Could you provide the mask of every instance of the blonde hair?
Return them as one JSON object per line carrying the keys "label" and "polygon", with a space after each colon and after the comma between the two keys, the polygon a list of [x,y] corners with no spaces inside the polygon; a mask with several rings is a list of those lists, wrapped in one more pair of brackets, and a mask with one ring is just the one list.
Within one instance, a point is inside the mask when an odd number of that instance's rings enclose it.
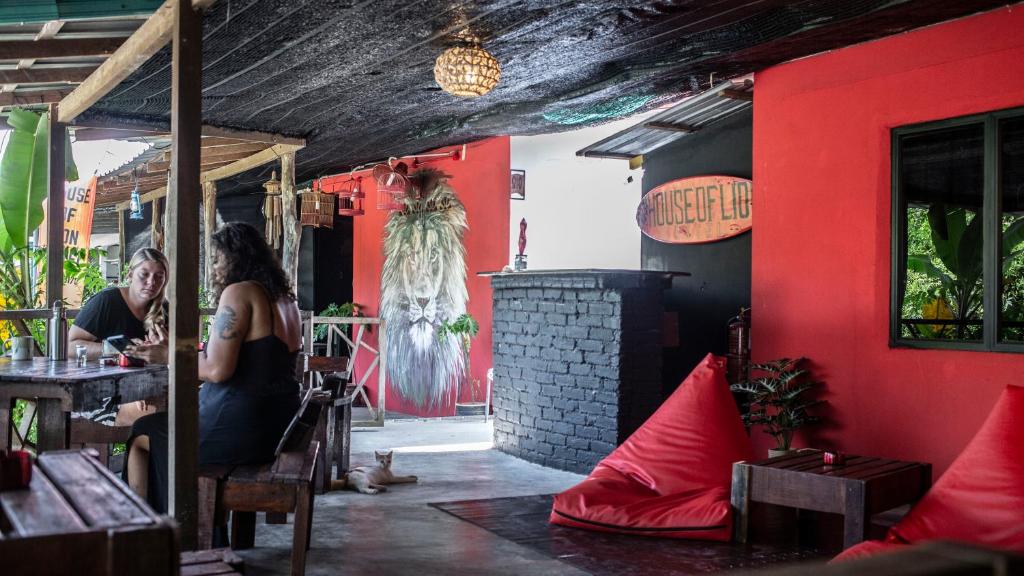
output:
{"label": "blonde hair", "polygon": [[165,281],[159,292],[152,300],[144,320],[144,326],[147,333],[153,331],[156,326],[167,328],[167,316],[163,306],[165,289],[167,284],[169,273],[169,267],[168,260],[162,252],[153,248],[142,248],[135,252],[129,263],[126,279],[130,282],[130,277],[136,268],[145,262],[157,262],[163,267],[165,274]]}

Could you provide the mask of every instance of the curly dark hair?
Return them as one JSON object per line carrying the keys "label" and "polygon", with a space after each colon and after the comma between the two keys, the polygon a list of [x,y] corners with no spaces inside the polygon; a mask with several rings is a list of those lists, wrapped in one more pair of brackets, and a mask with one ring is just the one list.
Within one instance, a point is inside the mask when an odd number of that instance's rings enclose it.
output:
{"label": "curly dark hair", "polygon": [[284,296],[296,300],[292,286],[281,266],[279,259],[265,241],[261,232],[249,224],[240,222],[232,222],[224,225],[212,235],[212,247],[225,261],[225,273],[221,282],[211,278],[211,283],[215,300],[219,301],[220,293],[229,285],[240,282],[251,281],[261,284],[269,294],[271,301],[275,301]]}

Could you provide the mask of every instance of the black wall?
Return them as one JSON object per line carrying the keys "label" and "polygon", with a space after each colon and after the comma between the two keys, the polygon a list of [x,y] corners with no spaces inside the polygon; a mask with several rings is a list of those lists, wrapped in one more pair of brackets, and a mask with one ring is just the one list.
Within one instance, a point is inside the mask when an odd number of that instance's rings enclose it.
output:
{"label": "black wall", "polygon": [[[679,348],[665,348],[663,379],[666,394],[672,391],[708,351],[723,355],[727,352],[727,326],[729,319],[738,314],[740,307],[750,306],[751,272],[751,231],[738,236],[718,242],[689,245],[667,244],[642,236],[641,249],[641,264],[643,269],[691,272],[692,276],[674,278],[672,289],[666,293],[666,310],[678,312]],[[752,111],[746,111],[680,139],[646,156],[643,183],[644,193],[666,182],[684,177],[704,175],[723,175],[752,178]]]}

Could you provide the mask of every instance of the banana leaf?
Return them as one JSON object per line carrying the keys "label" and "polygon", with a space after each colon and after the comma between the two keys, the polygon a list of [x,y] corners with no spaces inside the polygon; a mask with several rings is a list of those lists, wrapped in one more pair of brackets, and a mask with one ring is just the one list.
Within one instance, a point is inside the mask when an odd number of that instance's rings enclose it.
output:
{"label": "banana leaf", "polygon": [[[0,161],[0,249],[10,246],[21,248],[27,247],[29,237],[43,221],[43,203],[48,193],[48,114],[41,115],[15,108],[9,113],[8,123],[12,128],[6,148]],[[77,180],[78,176],[72,155],[69,135],[65,134],[65,180]]]}

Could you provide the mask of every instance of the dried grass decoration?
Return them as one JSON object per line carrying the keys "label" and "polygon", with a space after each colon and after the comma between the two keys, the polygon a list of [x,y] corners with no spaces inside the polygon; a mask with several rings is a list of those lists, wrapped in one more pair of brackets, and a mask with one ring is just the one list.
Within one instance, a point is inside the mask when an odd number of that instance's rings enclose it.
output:
{"label": "dried grass decoration", "polygon": [[333,195],[310,189],[305,189],[298,192],[301,198],[300,213],[300,222],[302,226],[320,227],[333,228],[333,217],[335,201]]}
{"label": "dried grass decoration", "polygon": [[479,97],[489,92],[498,84],[500,77],[500,63],[490,53],[478,45],[471,44],[448,48],[438,56],[435,62],[434,74],[437,84],[445,91],[456,96],[465,97]]}
{"label": "dried grass decoration", "polygon": [[277,249],[281,244],[281,235],[283,230],[283,226],[282,222],[283,214],[281,190],[281,184],[276,177],[276,171],[272,171],[272,178],[263,184],[266,192],[263,208],[263,213],[265,217],[265,236],[268,243],[272,248]]}

